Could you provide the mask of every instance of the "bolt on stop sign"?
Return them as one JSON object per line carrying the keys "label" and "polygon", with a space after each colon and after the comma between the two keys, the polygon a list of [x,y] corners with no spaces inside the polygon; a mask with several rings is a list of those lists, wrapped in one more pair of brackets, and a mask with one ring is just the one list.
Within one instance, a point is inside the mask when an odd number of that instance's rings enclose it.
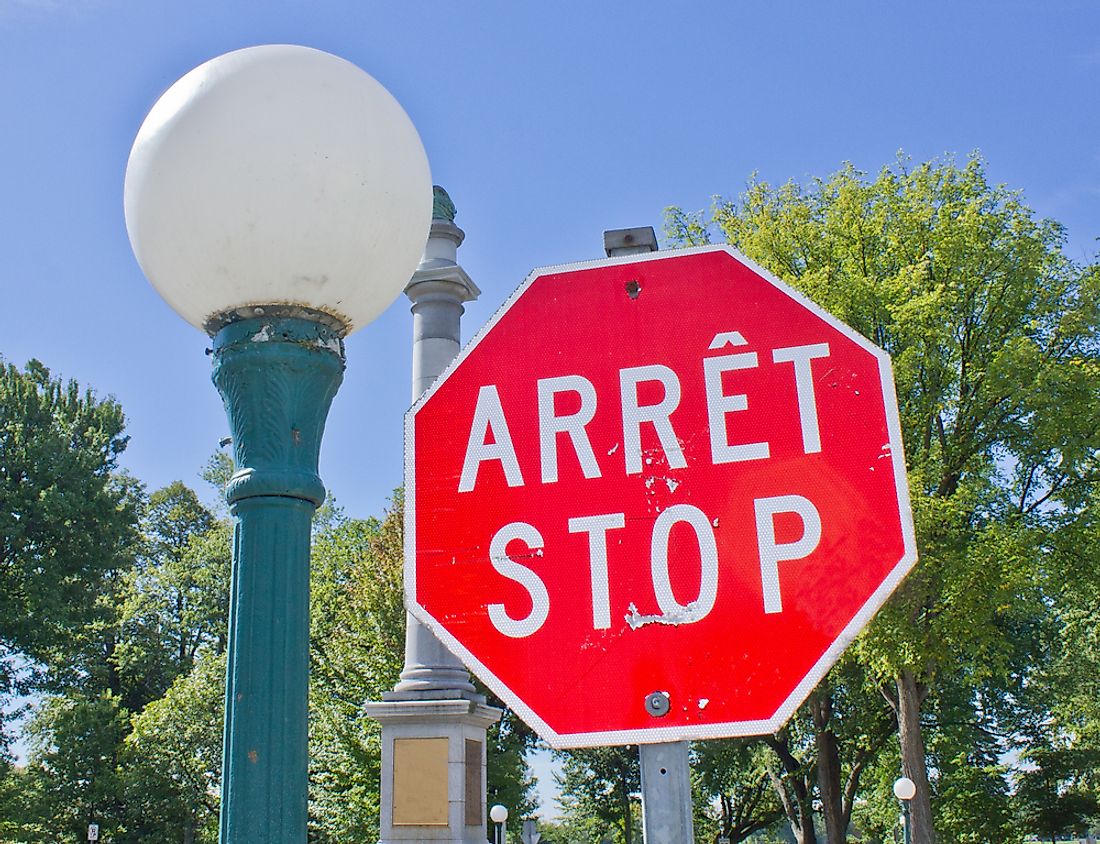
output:
{"label": "bolt on stop sign", "polygon": [[791,715],[914,563],[916,554],[892,375],[887,354],[745,258],[721,246],[548,268],[533,273],[406,416],[406,590],[409,610],[552,746],[563,747],[725,737],[773,732]]}

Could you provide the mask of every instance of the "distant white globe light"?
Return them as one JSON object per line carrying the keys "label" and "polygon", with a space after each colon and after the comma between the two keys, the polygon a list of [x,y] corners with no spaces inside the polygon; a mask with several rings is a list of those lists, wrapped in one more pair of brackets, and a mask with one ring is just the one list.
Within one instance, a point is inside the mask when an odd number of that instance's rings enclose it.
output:
{"label": "distant white globe light", "polygon": [[398,102],[371,76],[344,59],[303,46],[269,45],[238,50],[212,59],[183,76],[157,101],[140,128],[129,157],[124,192],[126,224],[133,250],[146,276],[169,305],[191,324],[213,333],[224,322],[266,306],[305,307],[331,316],[351,333],[377,317],[404,288],[421,259],[431,222],[432,186],[426,155],[416,130]]}
{"label": "distant white globe light", "polygon": [[909,778],[903,776],[895,781],[893,788],[896,797],[900,800],[912,800],[916,793],[916,787],[914,782]]}
{"label": "distant white globe light", "polygon": [[506,807],[500,804],[496,804],[490,808],[490,819],[495,823],[504,823],[507,819],[508,815],[508,811]]}

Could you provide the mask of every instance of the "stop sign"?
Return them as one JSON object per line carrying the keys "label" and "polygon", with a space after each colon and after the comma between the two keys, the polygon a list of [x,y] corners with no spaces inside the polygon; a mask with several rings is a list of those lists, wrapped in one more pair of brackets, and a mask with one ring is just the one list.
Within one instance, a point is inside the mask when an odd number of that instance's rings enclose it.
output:
{"label": "stop sign", "polygon": [[889,356],[799,294],[727,247],[707,247],[544,269],[532,274],[406,416],[406,590],[409,610],[550,744],[557,747],[654,742],[771,733],[790,716],[913,564],[916,554]]}

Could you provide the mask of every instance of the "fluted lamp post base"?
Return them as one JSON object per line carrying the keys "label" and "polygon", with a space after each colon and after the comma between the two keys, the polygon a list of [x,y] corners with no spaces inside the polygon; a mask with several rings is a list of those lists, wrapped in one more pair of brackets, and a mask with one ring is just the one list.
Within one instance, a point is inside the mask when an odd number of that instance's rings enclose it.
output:
{"label": "fluted lamp post base", "polygon": [[237,467],[225,493],[235,519],[226,699],[226,711],[220,840],[224,844],[305,844],[308,818],[308,752],[309,574],[311,519],[326,493],[317,472],[320,443],[329,407],[340,384],[344,367],[343,342],[332,327],[316,320],[268,315],[234,322],[220,329],[214,339],[214,380],[226,407]]}

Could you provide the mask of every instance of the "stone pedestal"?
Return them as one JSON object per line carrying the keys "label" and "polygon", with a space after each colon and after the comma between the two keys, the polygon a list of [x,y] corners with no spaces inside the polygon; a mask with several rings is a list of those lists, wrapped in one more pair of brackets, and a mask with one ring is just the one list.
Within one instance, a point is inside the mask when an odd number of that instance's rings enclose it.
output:
{"label": "stone pedestal", "polygon": [[366,704],[364,712],[382,725],[382,770],[379,844],[422,842],[461,844],[484,844],[486,837],[486,730],[500,718],[500,710],[487,705],[479,695],[472,699],[426,699],[424,691],[415,699],[400,699],[400,693],[388,693],[389,700]]}

